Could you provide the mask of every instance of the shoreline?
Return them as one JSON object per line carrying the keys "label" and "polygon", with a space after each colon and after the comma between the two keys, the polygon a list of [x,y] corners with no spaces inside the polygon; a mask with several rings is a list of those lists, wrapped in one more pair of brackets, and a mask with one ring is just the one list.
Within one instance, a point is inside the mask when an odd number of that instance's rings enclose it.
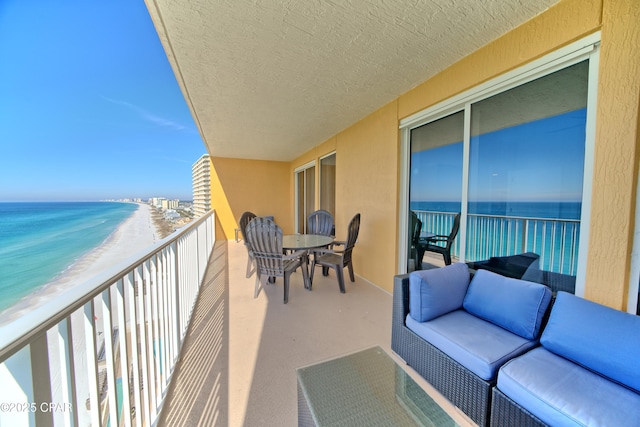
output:
{"label": "shoreline", "polygon": [[89,276],[95,275],[132,256],[151,246],[162,239],[158,226],[153,219],[152,207],[146,204],[138,204],[138,208],[127,218],[117,226],[115,230],[99,245],[81,256],[54,278],[0,313],[0,325],[5,325],[9,323],[46,302],[85,282]]}
{"label": "shoreline", "polygon": [[[162,219],[155,214],[155,209],[147,204],[138,204],[138,208],[127,218],[121,222],[101,244],[85,253],[52,280],[28,295],[12,306],[0,313],[0,331],[5,328],[11,328],[13,321],[30,312],[36,310],[44,304],[56,298],[63,297],[65,293],[107,270],[139,253],[149,249],[157,242],[163,239],[166,232]],[[82,379],[87,368],[87,346],[85,342],[84,325],[85,320],[83,314],[76,311],[70,315],[71,326],[74,333],[72,346],[76,372]],[[62,351],[59,340],[51,335],[48,342],[50,358],[50,372],[52,387],[52,401],[58,402],[64,401],[62,370],[60,366],[60,355]],[[90,394],[88,381],[80,380],[76,382],[77,401],[71,403],[78,406],[78,421],[82,426],[91,423],[91,416],[86,404]],[[103,323],[97,320],[101,312],[99,304],[95,312],[94,332],[97,338],[97,350],[103,345],[105,334],[102,333]],[[128,326],[115,323],[112,327],[120,328],[122,333]]]}

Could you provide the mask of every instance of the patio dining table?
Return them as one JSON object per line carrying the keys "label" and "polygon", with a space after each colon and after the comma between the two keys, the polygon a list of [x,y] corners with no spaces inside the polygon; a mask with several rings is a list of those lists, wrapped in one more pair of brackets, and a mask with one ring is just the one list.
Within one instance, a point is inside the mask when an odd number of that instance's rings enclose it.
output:
{"label": "patio dining table", "polygon": [[[334,237],[314,234],[292,234],[292,235],[283,235],[283,249],[295,251],[300,250],[306,250],[303,256],[304,264],[303,268],[307,268],[307,274],[308,272],[308,250],[318,248],[329,246],[334,241]],[[305,289],[310,289],[310,284],[306,282],[304,284]],[[309,277],[308,273],[306,277]]]}

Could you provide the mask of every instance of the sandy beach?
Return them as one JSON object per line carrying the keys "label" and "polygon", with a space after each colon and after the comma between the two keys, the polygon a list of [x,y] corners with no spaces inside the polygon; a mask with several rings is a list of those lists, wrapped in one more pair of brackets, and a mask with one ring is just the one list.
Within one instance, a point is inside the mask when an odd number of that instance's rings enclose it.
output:
{"label": "sandy beach", "polygon": [[0,325],[4,325],[16,318],[74,287],[101,272],[148,248],[161,239],[152,219],[152,207],[146,204],[140,204],[137,210],[114,230],[103,243],[74,262],[71,266],[52,281],[32,293],[0,314]]}
{"label": "sandy beach", "polygon": [[[100,273],[144,251],[162,238],[152,218],[152,208],[148,205],[140,204],[137,210],[127,219],[99,246],[80,258],[64,272],[52,281],[0,314],[0,330],[12,327],[12,321],[36,309],[51,299],[62,296],[67,291]],[[78,396],[78,420],[81,425],[89,425],[92,420],[84,402],[89,396],[89,391],[86,355],[86,347],[83,330],[83,315],[77,312],[71,317],[74,336],[73,343],[76,373],[77,375],[76,384]],[[59,342],[54,329],[49,334],[49,347],[52,391],[53,401],[60,403],[71,403],[64,396],[61,386],[64,382],[61,377]],[[103,322],[96,322],[95,326],[100,337],[104,336],[101,332]],[[3,378],[7,383],[13,381],[13,378]],[[100,316],[99,309],[95,314]],[[57,419],[62,414],[56,414]]]}

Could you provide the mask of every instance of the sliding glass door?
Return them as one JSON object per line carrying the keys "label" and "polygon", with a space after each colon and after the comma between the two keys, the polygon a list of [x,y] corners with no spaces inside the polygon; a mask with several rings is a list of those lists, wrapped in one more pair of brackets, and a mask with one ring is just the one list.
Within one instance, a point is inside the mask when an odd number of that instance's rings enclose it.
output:
{"label": "sliding glass door", "polygon": [[542,269],[564,274],[575,275],[577,264],[584,170],[588,69],[588,61],[584,61],[471,105],[471,126],[466,247],[465,260],[477,261],[523,253],[537,254]]}
{"label": "sliding glass door", "polygon": [[[449,234],[455,215],[461,211],[462,192],[464,123],[464,112],[457,112],[411,130],[410,185],[409,255],[407,267],[408,271],[420,269],[420,245],[426,243],[425,238],[426,233],[441,235]],[[415,233],[416,225],[419,229],[417,235],[410,235]],[[455,254],[459,250],[456,244]]]}
{"label": "sliding glass door", "polygon": [[336,154],[332,153],[320,159],[320,190],[319,188],[320,196],[320,208],[329,212],[335,217],[335,201],[336,179]]}
{"label": "sliding glass door", "polygon": [[597,42],[587,48],[580,46],[574,53],[556,54],[545,64],[531,65],[493,82],[489,82],[402,121],[404,151],[407,156],[403,186],[406,196],[405,218],[403,225],[407,270],[429,266],[423,263],[442,265],[442,256],[435,253],[425,255],[422,265],[417,258],[415,218],[421,223],[422,244],[429,235],[449,235],[456,214],[461,213],[459,233],[451,249],[454,260],[482,267],[513,262],[522,266],[505,272],[515,277],[536,270],[526,278],[540,281],[559,279],[574,287],[579,270],[580,259],[586,259],[586,250],[581,245],[581,238],[589,238],[584,229],[585,206],[590,201],[591,173],[586,160],[592,158],[593,113],[596,93],[590,93],[597,76]]}
{"label": "sliding glass door", "polygon": [[296,232],[301,233],[306,233],[307,222],[306,219],[311,212],[315,211],[315,162],[304,166],[296,170],[295,175],[295,182],[296,186],[295,190],[296,198]]}

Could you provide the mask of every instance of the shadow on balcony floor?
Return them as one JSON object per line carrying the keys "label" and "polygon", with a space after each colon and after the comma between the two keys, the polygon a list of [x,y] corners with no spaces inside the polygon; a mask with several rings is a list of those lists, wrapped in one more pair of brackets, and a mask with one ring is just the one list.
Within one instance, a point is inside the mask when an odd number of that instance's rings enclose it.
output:
{"label": "shadow on balcony floor", "polygon": [[328,278],[321,276],[320,269],[316,272],[312,293],[303,288],[301,274],[292,274],[289,303],[284,305],[282,279],[278,279],[275,285],[266,285],[257,299],[253,298],[255,276],[245,279],[246,251],[243,244],[231,241],[217,243],[194,311],[192,323],[187,334],[179,363],[166,399],[159,426],[297,426],[296,368],[378,344],[391,355],[390,345],[392,300],[390,294],[356,276],[356,283],[346,282],[347,294],[340,294],[333,271]]}

